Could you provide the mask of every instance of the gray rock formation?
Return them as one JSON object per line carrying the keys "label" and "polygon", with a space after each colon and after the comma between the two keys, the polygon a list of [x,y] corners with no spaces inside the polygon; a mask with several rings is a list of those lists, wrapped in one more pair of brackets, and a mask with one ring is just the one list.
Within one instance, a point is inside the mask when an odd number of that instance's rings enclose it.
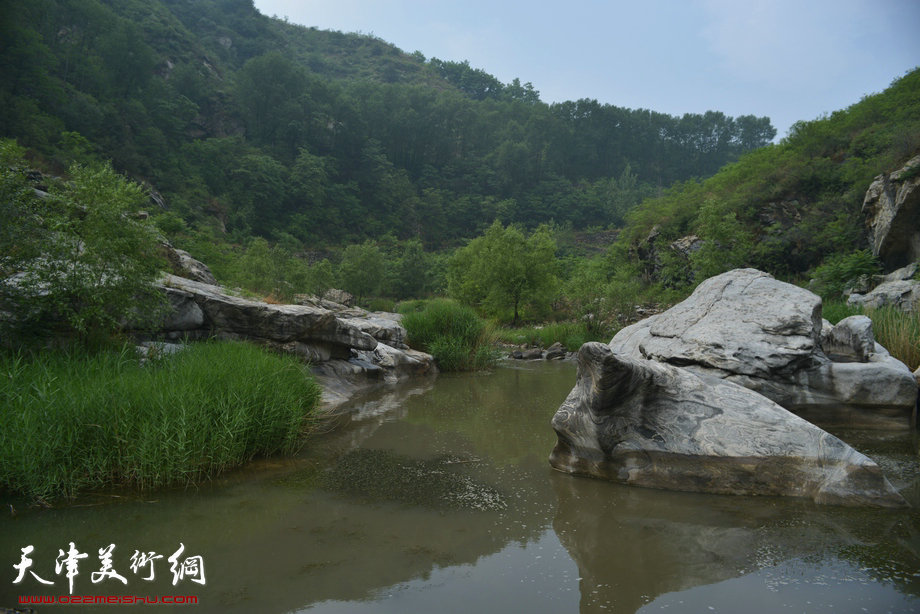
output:
{"label": "gray rock formation", "polygon": [[723,378],[761,393],[784,407],[812,420],[861,426],[907,427],[916,401],[916,385],[907,368],[875,343],[871,354],[862,347],[864,362],[836,362],[827,357],[821,346],[823,324],[820,298],[804,289],[775,280],[768,274],[751,269],[739,269],[705,280],[689,298],[669,310],[622,329],[609,344],[615,352],[683,367],[696,373]]}
{"label": "gray rock formation", "polygon": [[187,252],[183,250],[175,248],[167,242],[163,244],[166,257],[174,273],[181,277],[206,284],[217,285],[218,283],[216,279],[208,267],[203,263],[195,259]]}
{"label": "gray rock formation", "polygon": [[871,355],[875,353],[875,342],[871,319],[863,315],[855,315],[843,319],[835,327],[825,320],[822,329],[821,346],[826,355],[833,360],[845,361],[868,362]]}
{"label": "gray rock formation", "polygon": [[552,420],[558,439],[549,461],[559,471],[598,477],[639,486],[711,493],[807,497],[818,503],[894,507],[907,505],[873,462],[843,442],[751,390],[720,380],[699,376],[678,367],[618,354],[602,343],[587,343],[579,350],[577,383]]}
{"label": "gray rock formation", "polygon": [[868,308],[878,308],[888,306],[892,306],[907,312],[920,309],[920,281],[910,279],[906,280],[896,280],[883,282],[864,294],[853,292],[847,298],[847,305]]}
{"label": "gray rock formation", "polygon": [[566,354],[566,350],[564,346],[559,342],[554,342],[546,351],[543,357],[547,360],[556,360],[565,358]]}
{"label": "gray rock formation", "polygon": [[705,242],[698,235],[687,235],[672,242],[669,247],[680,256],[686,259],[702,248]]}
{"label": "gray rock formation", "polygon": [[352,294],[340,289],[329,289],[324,294],[322,298],[326,300],[345,305],[348,307],[354,306],[355,302],[355,298]]}
{"label": "gray rock formation", "polygon": [[920,259],[920,156],[915,156],[896,172],[877,176],[867,191],[863,205],[869,241],[874,255],[884,262],[887,269],[897,268]]}
{"label": "gray rock formation", "polygon": [[[160,285],[168,298],[171,309],[164,320],[161,332],[167,339],[196,338],[211,336],[252,341],[279,351],[294,354],[312,363],[318,374],[324,378],[328,388],[337,390],[326,398],[327,405],[336,403],[346,396],[343,392],[378,383],[392,383],[408,377],[437,372],[431,355],[411,350],[404,343],[406,331],[399,325],[399,314],[369,313],[355,308],[335,311],[312,304],[294,305],[272,304],[231,295],[221,287],[167,274]],[[342,380],[334,386],[330,385],[333,379]]]}

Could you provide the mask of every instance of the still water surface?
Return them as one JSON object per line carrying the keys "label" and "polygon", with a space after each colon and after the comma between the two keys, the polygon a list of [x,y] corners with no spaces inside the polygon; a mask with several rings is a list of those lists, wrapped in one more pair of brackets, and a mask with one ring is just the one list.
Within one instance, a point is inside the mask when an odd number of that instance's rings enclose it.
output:
{"label": "still water surface", "polygon": [[[817,506],[805,501],[674,493],[629,487],[556,473],[546,461],[555,439],[548,422],[574,383],[574,364],[538,362],[505,366],[488,375],[453,375],[365,398],[332,431],[315,439],[296,459],[264,461],[196,489],[161,492],[151,495],[97,495],[67,509],[30,510],[13,500],[14,517],[3,500],[0,533],[0,607],[15,607],[18,595],[69,595],[67,578],[55,573],[55,558],[72,543],[87,555],[74,578],[74,595],[195,595],[200,602],[183,612],[341,613],[474,612],[623,612],[742,612],[749,614],[784,612],[920,612],[920,473],[910,434],[837,433],[879,460],[915,506],[913,511],[864,510]],[[174,587],[167,559],[183,543],[183,556],[202,556],[206,585],[180,580]],[[172,611],[174,606],[32,606],[37,612]],[[97,550],[114,543],[112,566],[128,583],[105,579],[94,585],[91,574],[101,568]],[[154,561],[155,581],[147,581],[149,566],[130,571],[130,556],[137,550],[163,555]],[[20,584],[14,584],[22,548],[33,544],[32,564]],[[28,571],[56,584],[41,585]]]}

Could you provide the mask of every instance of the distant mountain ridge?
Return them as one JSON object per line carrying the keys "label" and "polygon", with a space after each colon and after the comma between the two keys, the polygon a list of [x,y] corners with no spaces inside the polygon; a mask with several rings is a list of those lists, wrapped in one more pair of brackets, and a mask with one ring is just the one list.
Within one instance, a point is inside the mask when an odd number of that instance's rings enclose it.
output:
{"label": "distant mountain ridge", "polygon": [[677,117],[642,109],[627,109],[585,100],[546,105],[532,85],[516,79],[507,85],[465,62],[449,62],[405,52],[373,36],[316,30],[260,15],[250,0],[36,0],[24,3],[1,0],[0,9],[0,136],[14,137],[63,171],[68,163],[110,158],[118,169],[157,188],[173,217],[192,228],[210,229],[236,242],[257,235],[294,245],[335,245],[393,233],[398,239],[420,238],[429,249],[453,245],[482,231],[495,220],[532,226],[549,221],[579,229],[616,227],[642,198],[677,181],[710,175],[726,163],[769,142],[776,134],[767,117],[729,117],[717,111]]}

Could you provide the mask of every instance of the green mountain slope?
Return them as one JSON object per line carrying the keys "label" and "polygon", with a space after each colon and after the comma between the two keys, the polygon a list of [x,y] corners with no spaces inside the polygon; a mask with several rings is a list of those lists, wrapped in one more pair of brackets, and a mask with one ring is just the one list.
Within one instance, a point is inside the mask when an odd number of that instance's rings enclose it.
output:
{"label": "green mountain slope", "polygon": [[[896,80],[885,92],[867,97],[850,107],[814,121],[796,123],[784,141],[747,154],[704,181],[689,181],[673,187],[660,197],[647,200],[632,212],[615,248],[615,260],[650,282],[677,288],[686,287],[711,275],[740,266],[752,266],[786,278],[798,279],[824,261],[867,248],[862,205],[867,188],[877,174],[894,171],[920,150],[920,68]],[[698,248],[689,255],[672,243],[681,238]]]}
{"label": "green mountain slope", "polygon": [[710,175],[727,162],[770,141],[775,133],[767,118],[726,116],[716,111],[675,117],[651,111],[626,109],[587,100],[545,105],[532,85],[515,80],[507,85],[464,62],[446,62],[406,53],[374,37],[315,30],[263,16],[246,0],[0,0],[0,136],[14,137],[60,171],[73,161],[110,158],[117,168],[159,190],[169,211],[157,211],[172,231],[190,226],[236,242],[258,235],[290,245],[335,245],[390,233],[401,239],[419,237],[429,249],[448,246],[479,233],[496,219],[532,226],[548,220],[581,228],[616,226],[641,198],[677,181]]}

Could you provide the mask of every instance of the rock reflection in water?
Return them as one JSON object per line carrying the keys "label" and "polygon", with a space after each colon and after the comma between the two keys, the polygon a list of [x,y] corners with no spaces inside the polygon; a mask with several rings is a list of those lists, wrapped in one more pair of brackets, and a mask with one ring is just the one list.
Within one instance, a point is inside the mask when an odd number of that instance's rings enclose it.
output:
{"label": "rock reflection in water", "polygon": [[[711,597],[735,587],[746,587],[736,598],[753,599],[752,582],[762,591],[780,592],[787,583],[778,568],[794,570],[799,587],[812,586],[794,597],[783,594],[785,606],[804,605],[811,595],[819,603],[815,587],[826,585],[826,566],[862,575],[866,583],[875,585],[875,579],[896,583],[897,591],[880,587],[874,604],[909,603],[920,609],[920,571],[916,549],[917,523],[916,514],[826,507],[789,499],[703,495],[661,491],[611,484],[599,480],[559,475],[552,480],[559,504],[552,527],[580,570],[581,614],[592,612],[636,612],[662,596],[678,592],[663,602],[674,611],[687,612],[708,611],[701,601],[683,597],[683,591],[741,578],[752,578],[699,594]],[[750,612],[771,612],[767,609],[745,607]]]}

